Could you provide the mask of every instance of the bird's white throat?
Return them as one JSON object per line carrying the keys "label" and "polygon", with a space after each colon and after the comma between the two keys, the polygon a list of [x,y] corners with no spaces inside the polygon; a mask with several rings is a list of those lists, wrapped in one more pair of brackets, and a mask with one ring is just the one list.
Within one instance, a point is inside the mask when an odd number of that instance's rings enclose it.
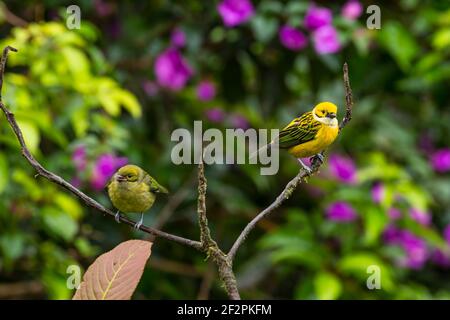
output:
{"label": "bird's white throat", "polygon": [[312,111],[313,116],[315,120],[320,122],[328,126],[333,127],[337,127],[338,125],[338,120],[335,118],[322,117],[322,118],[317,116],[314,111],[313,113]]}

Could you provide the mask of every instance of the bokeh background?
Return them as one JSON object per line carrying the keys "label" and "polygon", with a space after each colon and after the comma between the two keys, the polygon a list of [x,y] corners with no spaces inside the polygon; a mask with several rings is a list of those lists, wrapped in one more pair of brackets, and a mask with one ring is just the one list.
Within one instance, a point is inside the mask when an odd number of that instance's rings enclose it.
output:
{"label": "bokeh background", "polygon": [[[66,9],[72,2],[47,0],[35,1],[0,1],[0,48],[10,44],[20,51],[10,54],[2,99],[16,115],[32,153],[47,167],[108,207],[112,207],[103,188],[110,175],[125,162],[139,164],[171,190],[170,197],[160,197],[144,223],[196,240],[199,236],[196,220],[196,165],[174,165],[169,157],[174,144],[169,138],[175,128],[193,128],[193,120],[203,120],[203,128],[280,128],[321,100],[330,100],[339,105],[341,118],[345,107],[341,66],[348,61],[355,103],[354,118],[328,152],[320,174],[299,187],[291,198],[268,219],[261,222],[238,253],[234,266],[243,298],[332,299],[450,299],[450,87],[450,1],[378,1],[381,11],[381,30],[369,30],[366,25],[368,1],[277,1],[273,0],[169,1],[78,1],[81,12],[81,30],[69,30],[66,26]],[[96,257],[125,240],[147,236],[89,209],[62,189],[34,175],[34,171],[22,157],[15,138],[2,113],[0,117],[0,298],[70,299],[74,293],[66,287],[68,265],[76,264],[85,270]],[[274,176],[261,176],[257,165],[213,165],[206,168],[209,185],[207,206],[212,233],[222,248],[227,251],[246,223],[274,200],[299,169],[295,159],[282,153],[280,172]],[[133,298],[140,299],[227,298],[212,267],[199,252],[164,240],[156,240],[151,258]],[[366,286],[367,266],[378,265],[381,271],[381,290],[369,290]]]}

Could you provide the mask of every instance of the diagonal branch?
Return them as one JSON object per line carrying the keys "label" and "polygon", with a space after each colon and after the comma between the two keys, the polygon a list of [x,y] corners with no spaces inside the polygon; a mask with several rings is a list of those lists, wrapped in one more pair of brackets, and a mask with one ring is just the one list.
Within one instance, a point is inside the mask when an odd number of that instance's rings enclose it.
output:
{"label": "diagonal branch", "polygon": [[[112,211],[104,207],[99,203],[69,183],[59,176],[44,168],[32,155],[27,147],[21,130],[17,123],[13,113],[5,106],[1,100],[1,93],[4,77],[4,73],[8,52],[12,51],[16,52],[18,50],[7,45],[3,51],[0,63],[0,107],[5,115],[7,120],[18,140],[20,145],[22,154],[30,164],[37,172],[37,176],[41,176],[54,183],[59,185],[72,193],[87,204],[89,206],[113,218],[115,215]],[[202,247],[200,242],[188,239],[174,235],[149,227],[142,225],[139,229],[144,232],[159,237],[201,250]],[[135,222],[125,217],[121,216],[120,221],[130,226],[134,226]]]}
{"label": "diagonal branch", "polygon": [[[232,264],[237,251],[252,230],[256,227],[257,223],[266,217],[276,209],[281,206],[283,202],[289,198],[300,183],[308,177],[318,172],[323,162],[316,155],[312,160],[311,170],[312,169],[311,173],[308,173],[302,169],[300,171],[286,186],[283,191],[270,206],[265,209],[249,222],[238,237],[227,255],[228,260]],[[352,117],[353,100],[351,87],[350,86],[347,63],[344,63],[343,70],[344,85],[346,101],[346,113],[339,127],[340,132],[348,123]]]}

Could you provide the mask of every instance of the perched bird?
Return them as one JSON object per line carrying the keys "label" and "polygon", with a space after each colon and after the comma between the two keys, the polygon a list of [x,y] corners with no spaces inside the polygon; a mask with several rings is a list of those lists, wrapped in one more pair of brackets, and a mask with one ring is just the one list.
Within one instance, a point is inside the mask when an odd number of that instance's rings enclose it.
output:
{"label": "perched bird", "polygon": [[111,178],[107,186],[108,194],[113,204],[118,210],[115,216],[116,221],[120,223],[120,211],[126,213],[141,213],[141,220],[134,226],[137,230],[143,223],[143,215],[147,210],[151,208],[155,200],[157,193],[163,193],[167,194],[168,190],[162,186],[152,177],[146,172],[138,166],[134,165],[127,165],[120,168]]}
{"label": "perched bird", "polygon": [[336,117],[337,113],[337,106],[330,102],[321,102],[314,107],[313,110],[305,113],[299,117],[292,120],[286,127],[281,130],[278,137],[273,140],[267,147],[273,147],[277,146],[281,149],[286,149],[292,155],[297,158],[304,169],[310,172],[310,168],[302,162],[300,158],[310,157],[316,155],[323,161],[320,152],[327,148],[336,138],[339,132],[338,121]]}

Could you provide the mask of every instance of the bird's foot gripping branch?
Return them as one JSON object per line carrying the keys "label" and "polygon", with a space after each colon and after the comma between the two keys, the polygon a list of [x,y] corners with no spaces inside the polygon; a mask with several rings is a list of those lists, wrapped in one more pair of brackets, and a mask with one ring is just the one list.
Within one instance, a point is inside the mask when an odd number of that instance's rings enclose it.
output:
{"label": "bird's foot gripping branch", "polygon": [[[168,233],[143,225],[138,225],[140,230],[150,235],[172,241],[195,249],[203,253],[212,260],[217,267],[219,276],[230,299],[240,299],[237,282],[233,270],[233,262],[238,250],[250,233],[260,221],[282,205],[284,201],[290,197],[299,184],[303,182],[307,177],[317,173],[323,162],[322,155],[313,157],[311,164],[311,171],[300,169],[299,173],[288,183],[280,195],[265,209],[258,214],[250,221],[237,238],[229,252],[225,253],[216,242],[211,234],[208,224],[206,208],[206,199],[207,183],[202,160],[198,166],[198,204],[197,211],[200,234],[200,241],[192,240]],[[124,242],[109,252],[100,256],[88,270],[84,277],[84,281],[73,298],[79,299],[96,299],[131,298],[131,295],[139,280],[146,262],[150,255],[151,244],[146,241],[133,240]],[[117,215],[56,174],[43,167],[33,156],[27,147],[22,132],[12,112],[2,103],[1,94],[7,57],[10,51],[17,52],[15,48],[8,46],[3,49],[0,65],[0,107],[3,112],[19,143],[23,156],[37,172],[36,177],[40,176],[64,188],[77,197],[88,206],[114,219]],[[114,295],[114,286],[120,286],[116,283],[120,277],[98,281],[92,267],[101,268],[103,263],[113,261],[120,264],[124,273],[128,271],[131,266],[138,269],[133,273],[134,277],[128,281],[131,285],[127,286],[127,290]],[[346,95],[346,113],[339,126],[339,133],[351,119],[353,103],[347,64],[344,64],[343,70],[344,78],[344,87]],[[129,260],[120,261],[124,251],[133,252],[136,261]],[[133,228],[137,223],[121,215],[117,219]],[[87,290],[96,283],[104,283],[105,280],[108,284],[106,288],[95,288],[95,290]]]}

